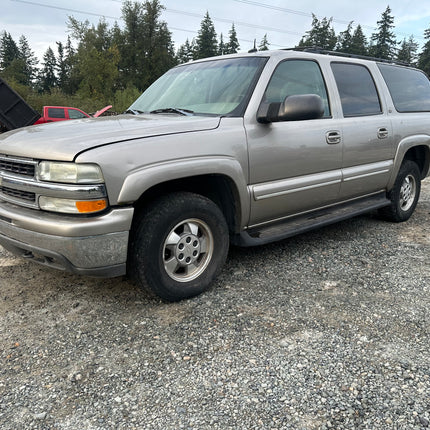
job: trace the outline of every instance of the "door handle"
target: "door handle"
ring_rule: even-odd
[[[341,142],[341,135],[339,131],[330,131],[326,133],[326,140],[327,144],[337,144]]]
[[[384,127],[382,127],[378,129],[377,136],[380,139],[384,139],[388,137],[389,135],[388,129]]]

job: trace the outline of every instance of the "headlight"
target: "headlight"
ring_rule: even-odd
[[[41,161],[37,168],[37,178],[42,181],[62,183],[83,184],[90,184],[103,183],[104,179],[101,170],[99,166],[95,164],[82,164],[61,162]]]
[[[41,209],[49,211],[56,212],[75,214],[85,214],[98,212],[104,210],[107,206],[107,199],[91,200],[76,200],[61,198],[48,197],[44,196],[39,196],[39,205]]]

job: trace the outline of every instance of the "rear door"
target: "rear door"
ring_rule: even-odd
[[[66,117],[66,112],[64,107],[48,107],[47,110],[47,119],[46,117],[47,122],[50,122],[63,121],[69,118]]]
[[[342,125],[343,145],[342,184],[340,194],[341,199],[353,198],[383,190],[387,184],[392,170],[394,153],[393,144],[393,134],[391,121],[384,109],[383,99],[378,91],[375,81],[367,65],[335,61],[331,65],[340,98],[343,115]]]

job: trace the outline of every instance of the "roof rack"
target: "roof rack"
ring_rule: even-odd
[[[307,52],[317,53],[320,54],[337,56],[341,57],[354,58],[375,61],[385,63],[395,64],[404,66],[413,67],[410,63],[405,62],[396,60],[390,60],[374,57],[362,55],[348,53],[336,51],[327,50],[323,48],[316,46],[305,46],[303,47],[285,48],[282,50],[287,50]]]

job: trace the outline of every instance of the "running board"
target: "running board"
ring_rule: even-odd
[[[284,239],[318,228],[375,210],[390,205],[390,201],[386,196],[386,192],[349,202],[297,216],[268,225],[255,227],[242,232],[233,238],[233,244],[241,246],[251,246],[260,245]]]

